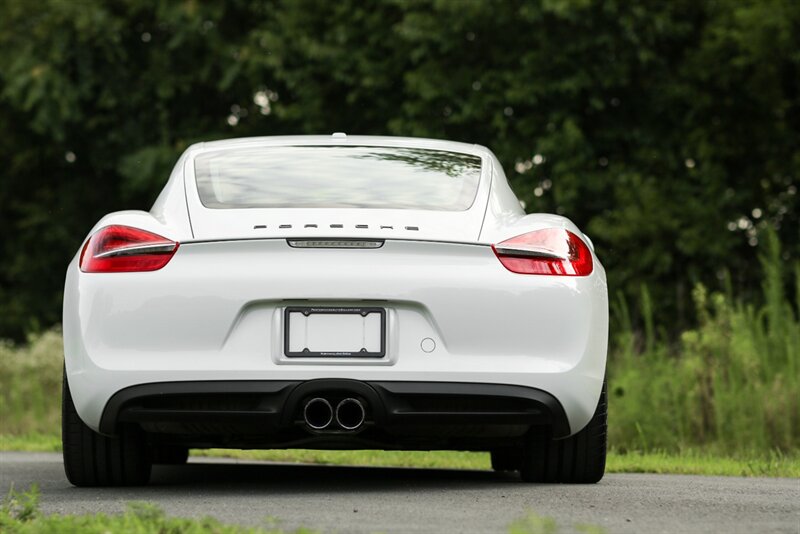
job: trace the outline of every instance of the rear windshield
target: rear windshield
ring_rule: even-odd
[[[480,177],[481,159],[477,156],[446,151],[406,148],[347,146],[293,146],[226,150],[198,155],[195,159],[195,175],[201,202],[208,208],[367,208],[461,211],[468,209],[475,199]]]

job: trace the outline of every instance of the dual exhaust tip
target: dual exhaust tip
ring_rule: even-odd
[[[340,401],[334,410],[329,400],[319,397],[315,397],[308,401],[305,406],[303,412],[305,423],[311,428],[315,430],[324,430],[334,423],[334,419],[338,426],[345,430],[352,431],[356,430],[361,427],[365,420],[365,409],[363,404],[360,400],[353,398],[346,398]]]

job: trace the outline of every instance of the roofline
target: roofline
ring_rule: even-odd
[[[440,150],[483,156],[492,154],[487,148],[480,145],[444,140],[424,138],[384,136],[356,136],[298,135],[291,136],[269,136],[236,138],[197,143],[190,146],[187,151],[192,156],[201,153],[220,150],[255,147],[292,146],[373,146],[414,148]]]

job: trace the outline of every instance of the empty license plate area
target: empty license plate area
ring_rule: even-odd
[[[286,307],[284,314],[284,354],[289,357],[383,357],[385,353],[385,339],[386,309],[371,307]]]

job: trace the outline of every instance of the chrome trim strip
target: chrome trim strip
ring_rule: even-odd
[[[175,250],[176,244],[174,243],[156,243],[158,244],[134,245],[116,249],[95,255],[94,258],[104,258],[120,256],[134,255],[142,253],[156,254],[163,253],[169,253]]]
[[[527,257],[549,259],[566,260],[569,258],[544,250],[522,249],[510,248],[495,246],[494,248],[498,254],[520,257]]]

